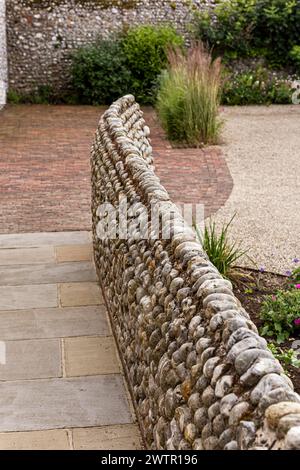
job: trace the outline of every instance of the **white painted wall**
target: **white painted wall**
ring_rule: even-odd
[[[6,31],[5,8],[5,0],[0,0],[0,109],[6,102],[7,78],[7,58],[6,37]]]

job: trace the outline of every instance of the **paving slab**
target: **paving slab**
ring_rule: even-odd
[[[45,431],[11,432],[4,433],[0,433],[0,450],[70,450],[70,444],[67,430],[49,430]]]
[[[120,365],[117,358],[115,341],[113,337],[80,337],[76,338],[65,338],[64,343],[65,359],[66,375],[70,377],[73,376],[82,376],[117,373],[120,371]]]
[[[66,282],[79,282],[96,281],[97,278],[94,266],[92,262],[79,262],[77,263],[43,264],[35,265],[13,266],[0,266],[0,285],[12,285],[35,284],[49,284]]]
[[[0,248],[21,247],[38,247],[46,245],[51,245],[49,246],[58,245],[85,244],[91,242],[91,233],[87,231],[72,231],[68,232],[48,232],[28,233],[6,234],[0,234]]]
[[[31,265],[36,264],[40,264],[51,263],[55,262],[55,252],[54,247],[50,246],[39,246],[41,247],[18,248],[14,248],[0,249],[0,266],[13,265],[18,265],[29,264]]]
[[[88,261],[92,261],[93,257],[93,253],[92,244],[83,244],[81,245],[68,245],[55,247],[56,258],[57,262],[69,262]]]
[[[26,380],[42,378],[48,378],[59,377],[62,375],[61,352],[61,345],[59,339],[44,339],[42,340],[32,340],[10,341],[5,341],[5,364],[0,363],[0,381]]]
[[[6,382],[0,383],[0,432],[37,430],[76,427],[84,427],[132,423],[132,418],[129,408],[125,389],[121,375],[103,375],[78,378],[45,379],[41,380]]]
[[[97,281],[92,257],[91,232],[0,235],[0,450],[36,450],[73,449],[75,441],[77,449],[133,449],[140,448],[140,435],[133,418],[134,413],[126,387],[101,292]]]
[[[58,307],[58,299],[57,286],[54,284],[44,284],[42,285],[34,285],[12,286],[0,286],[0,310],[7,310],[28,309],[33,308],[54,307]]]
[[[65,283],[59,285],[59,294],[61,306],[65,307],[70,306],[97,305],[103,303],[103,300],[99,285],[95,282],[89,282],[81,283]]]
[[[141,438],[138,426],[134,424],[127,425],[120,425],[91,428],[72,429],[74,450],[79,450],[138,450],[142,448]],[[0,436],[0,446],[1,444],[1,434]]]
[[[41,309],[22,310],[12,311],[0,311],[0,338],[2,341],[9,340],[14,340],[44,338],[58,338],[78,336],[99,335],[107,336],[111,334],[107,318],[106,310],[104,305],[89,306]]]

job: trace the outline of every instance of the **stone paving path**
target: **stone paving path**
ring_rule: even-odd
[[[97,282],[93,263],[90,232],[77,232],[0,235],[0,449],[133,449],[141,447],[140,435],[135,420],[113,337],[110,328],[106,311]]]
[[[0,112],[0,233],[8,233],[73,230],[90,230],[90,171],[89,158],[90,148],[99,118],[104,109],[100,107],[80,106],[9,105]],[[175,202],[183,202],[204,203],[207,217],[225,203],[232,189],[232,181],[225,160],[217,146],[206,149],[172,149],[165,137],[151,108],[145,108],[145,118],[151,129],[151,135],[157,172]]]

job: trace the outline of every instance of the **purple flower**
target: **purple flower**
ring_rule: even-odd
[[[299,258],[294,258],[293,261],[293,263],[297,264],[298,262],[299,264]]]
[[[262,265],[259,269],[260,272],[263,273],[265,272],[265,267],[263,266]]]
[[[300,318],[298,318],[294,320],[294,324],[298,326],[300,325]]]
[[[290,277],[292,274],[293,273],[289,270],[287,270],[285,274]]]
[[[295,287],[296,289],[300,289],[300,284],[296,284]]]

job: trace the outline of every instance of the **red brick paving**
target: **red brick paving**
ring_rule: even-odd
[[[213,146],[202,149],[175,149],[171,147],[162,130],[154,113],[146,109],[145,116],[148,125],[150,126],[152,138],[151,138],[154,151],[154,158],[156,171],[160,178],[162,183],[167,189],[171,197],[174,202],[189,203],[201,203],[205,205],[205,218],[217,211],[227,200],[231,192],[233,186],[233,182],[228,168],[220,147]]]
[[[0,114],[0,233],[76,230],[90,229],[90,185],[89,156],[90,146],[103,107],[75,106],[9,105]],[[206,216],[213,213],[227,200],[232,188],[232,180],[225,162],[218,148],[196,149],[172,149],[159,126],[152,110],[145,109],[145,117],[152,131],[152,141],[157,172],[175,202],[205,203]]]

